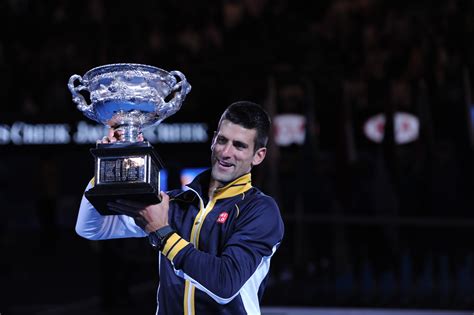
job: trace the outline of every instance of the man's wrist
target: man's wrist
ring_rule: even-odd
[[[150,243],[156,250],[161,251],[163,248],[168,238],[175,232],[176,232],[171,226],[167,225],[158,229],[157,230],[150,233],[149,234],[148,238]]]

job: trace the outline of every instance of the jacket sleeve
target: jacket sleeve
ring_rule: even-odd
[[[284,229],[279,210],[276,204],[272,198],[265,196],[256,200],[245,209],[241,209],[234,231],[224,248],[221,256],[215,256],[199,250],[175,233],[167,241],[161,253],[172,262],[176,274],[191,282],[198,288],[205,292],[220,304],[229,303],[240,291],[247,282],[257,281],[252,284],[257,288],[268,273],[269,263],[271,257],[279,245],[283,237]]]
[[[124,215],[112,215],[104,216],[99,213],[87,199],[83,194],[80,206],[75,229],[77,234],[87,239],[94,240],[99,240],[119,238],[138,237],[144,237],[148,234],[137,225],[131,217]],[[85,191],[89,190],[93,186],[91,181],[88,185]]]

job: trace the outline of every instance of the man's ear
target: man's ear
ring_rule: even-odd
[[[215,142],[217,134],[217,130],[216,132],[215,130],[211,141],[211,148],[210,146],[211,152],[214,148]]]
[[[267,149],[266,147],[261,147],[263,148],[260,148],[255,152],[253,157],[252,164],[254,166],[259,165],[264,159],[266,155]]]

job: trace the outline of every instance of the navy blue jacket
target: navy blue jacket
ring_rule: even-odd
[[[159,254],[159,266],[160,282],[158,290],[158,314],[260,314],[260,303],[268,275],[271,258],[283,238],[284,228],[279,210],[274,200],[251,185],[251,174],[246,174],[216,191],[212,199],[208,200],[208,187],[210,179],[210,170],[197,176],[186,191],[178,190],[169,192],[170,198],[169,223],[177,232],[172,234]],[[134,223],[133,218],[123,215],[102,216],[83,195],[76,225],[76,232],[83,237],[94,240],[130,237],[146,237],[147,233]],[[93,186],[92,180],[87,189]]]
[[[271,258],[283,238],[284,228],[279,210],[274,200],[251,185],[251,177],[248,173],[216,191],[212,200],[207,200],[210,171],[206,171],[194,179],[187,191],[171,191],[170,198],[169,224],[178,231],[168,239],[163,250],[160,265],[159,310],[158,314],[260,314],[259,304],[266,284]]]

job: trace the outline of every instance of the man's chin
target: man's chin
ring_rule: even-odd
[[[224,173],[214,170],[212,170],[212,175],[213,179],[217,181],[222,183],[226,183],[232,181],[233,179],[233,178],[232,174],[228,174]]]

